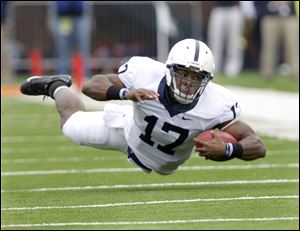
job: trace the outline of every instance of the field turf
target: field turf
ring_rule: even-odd
[[[299,142],[261,136],[268,149],[266,158],[248,162],[237,160],[225,162],[216,162],[204,160],[193,153],[192,157],[173,175],[161,176],[155,173],[146,174],[127,161],[125,155],[115,151],[99,150],[74,144],[61,134],[58,114],[53,106],[26,102],[12,97],[1,97],[1,229],[47,230],[56,229],[177,229],[209,229],[248,230],[277,229],[299,230]]]

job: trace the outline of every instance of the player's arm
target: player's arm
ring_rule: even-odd
[[[141,89],[130,90],[126,88],[126,87],[119,78],[117,74],[110,74],[108,75],[94,75],[91,79],[84,83],[82,90],[84,94],[96,100],[101,101],[110,100],[125,99],[129,99],[129,100],[142,102],[144,100],[152,100],[158,97],[158,93],[147,89],[139,88]]]
[[[100,101],[108,100],[106,96],[107,90],[112,86],[114,86],[120,89],[125,88],[125,86],[120,80],[116,74],[111,74],[109,75],[96,75],[94,76],[89,80],[84,83],[82,90],[83,93],[93,99]]]
[[[225,131],[231,134],[237,139],[239,144],[241,144],[242,148],[242,153],[240,157],[238,157],[239,159],[248,160],[252,160],[264,157],[266,153],[266,147],[264,143],[262,141],[255,133],[253,129],[247,124],[241,121],[237,121],[224,129],[224,131]]]
[[[208,159],[219,161],[223,161],[231,159],[234,157],[244,160],[252,160],[264,157],[266,152],[266,148],[264,144],[261,140],[255,133],[251,127],[245,123],[241,121],[234,121],[234,123],[225,123],[217,127],[220,128],[225,128],[221,130],[229,133],[235,137],[238,141],[238,146],[234,146],[238,149],[234,151],[234,155],[229,158],[225,157],[225,144],[219,136],[213,134],[214,138],[211,142],[206,142],[199,140],[194,140],[203,145],[201,148],[196,148],[196,151],[199,151],[199,156],[204,156]]]

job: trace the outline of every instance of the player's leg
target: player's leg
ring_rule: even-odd
[[[63,87],[59,88],[57,88],[57,89],[54,93],[54,97],[56,104],[57,109],[60,115],[61,123],[61,127],[68,120],[70,116],[76,112],[81,111],[85,111],[85,108],[82,102],[78,96],[72,91],[69,88]]]
[[[127,152],[127,143],[125,139],[124,130],[122,126],[114,127],[107,124],[103,117],[103,112],[86,112],[82,103],[78,96],[68,88],[72,84],[70,75],[56,75],[54,76],[36,77],[32,77],[26,80],[26,82],[21,85],[21,93],[28,95],[44,95],[52,97],[55,100],[57,109],[61,117],[61,125],[63,134],[77,144],[89,146],[102,149],[110,149],[119,150],[123,152]],[[123,114],[120,114],[119,119],[123,118]]]
[[[118,150],[127,153],[127,143],[125,139],[124,128],[120,127],[118,128],[110,126],[105,120],[103,111],[96,111],[86,112],[78,111],[70,116],[70,117],[62,127],[62,131],[64,135],[70,139],[75,143],[101,149],[109,149]]]
[[[30,95],[43,95],[52,97],[56,101],[56,106],[61,118],[61,125],[63,125],[69,117],[73,114],[78,111],[85,111],[84,106],[79,97],[73,92],[69,88],[72,83],[70,75],[55,75],[53,76],[34,76],[29,78],[22,84],[20,89],[23,94]]]

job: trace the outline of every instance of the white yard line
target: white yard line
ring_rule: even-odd
[[[266,157],[267,155],[267,157],[271,155],[271,156],[282,155],[286,156],[287,155],[295,155],[299,154],[299,150],[297,149],[293,149],[277,150],[271,150],[267,149]],[[195,153],[195,154],[190,157],[193,158],[198,158],[199,160],[199,157],[197,153]]]
[[[144,225],[167,224],[172,224],[197,223],[220,222],[234,222],[255,221],[253,222],[260,221],[278,221],[295,220],[299,220],[299,217],[270,217],[266,218],[224,218],[208,219],[204,219],[182,220],[172,220],[150,221],[134,221],[112,222],[80,222],[58,223],[54,223],[32,224],[13,224],[1,225],[1,228],[24,227],[37,227],[60,226],[81,226],[104,225]]]
[[[244,200],[258,200],[279,199],[299,199],[299,195],[287,195],[285,196],[261,196],[255,197],[249,196],[245,197],[225,198],[202,198],[190,199],[174,200],[152,201],[137,202],[117,203],[104,204],[82,205],[78,205],[56,206],[47,206],[41,207],[43,206],[35,207],[26,207],[6,208],[1,208],[1,211],[11,211],[32,210],[53,209],[75,209],[88,208],[109,207],[113,207],[143,205],[160,204],[181,203],[207,202],[229,201]]]
[[[26,119],[26,121],[29,120],[35,120],[40,118],[44,119],[48,117],[51,118],[56,116],[57,117],[58,117],[58,113],[57,112],[55,113],[46,113],[48,114],[42,113],[35,113],[11,114],[3,114],[1,118],[2,122],[13,121],[18,120],[22,120]]]
[[[299,183],[299,179],[268,179],[264,180],[245,180],[227,181],[223,181],[201,182],[179,182],[165,183],[145,184],[141,184],[119,185],[108,185],[92,186],[72,187],[50,188],[45,188],[25,189],[21,189],[9,190],[1,189],[1,193],[24,192],[36,192],[59,191],[82,190],[108,189],[117,189],[124,188],[122,189],[137,188],[151,188],[166,187],[189,186],[194,186],[217,185],[230,185],[253,184],[271,184],[276,183],[274,184],[281,183]]]
[[[76,145],[78,146],[70,145],[58,145],[60,146],[48,147],[33,147],[29,148],[23,147],[13,148],[15,147],[7,148],[1,148],[1,154],[15,154],[34,153],[45,153],[45,151],[49,152],[49,151],[53,150],[53,152],[61,152],[78,150],[82,150],[87,148],[87,146],[82,146]]]
[[[1,142],[4,143],[11,143],[36,142],[50,142],[65,141],[68,139],[62,135],[40,135],[38,136],[5,136],[1,137]]]
[[[4,143],[10,143],[37,142],[50,142],[65,141],[69,139],[61,134],[58,135],[48,135],[30,136],[7,136],[3,135],[1,138],[1,142]],[[277,144],[280,142],[285,142],[285,140],[278,140],[274,141],[270,140],[267,142],[273,144]]]
[[[50,170],[28,171],[13,171],[1,172],[1,176],[16,176],[37,175],[49,175],[66,174],[99,173],[125,172],[132,172],[143,171],[138,168],[99,168],[97,169],[80,169],[58,170]],[[268,164],[246,165],[239,165],[209,166],[193,166],[179,167],[178,171],[191,171],[214,170],[236,170],[259,169],[282,168],[299,168],[299,163],[290,163],[288,164]]]
[[[13,159],[1,160],[2,164],[19,164],[44,163],[63,162],[88,162],[103,161],[120,160],[124,160],[124,156],[120,155],[115,155],[113,156],[109,156],[89,157],[62,157],[42,158],[37,158],[17,159]]]
[[[42,147],[6,147],[8,148],[2,147],[1,150],[1,154],[11,154],[9,155],[18,154],[37,153],[44,152],[46,147],[47,150],[60,151],[69,151],[86,149],[92,147],[78,145],[74,145],[70,144],[72,145],[61,145]],[[288,153],[286,154],[293,153],[299,153],[299,150],[295,149],[286,149],[284,150],[267,150],[267,155],[271,154],[284,153]],[[103,151],[104,150],[98,149],[99,151]],[[196,157],[200,158],[196,155],[195,157]],[[53,141],[51,142],[55,142],[57,141]],[[194,157],[193,155],[190,157]]]
[[[1,160],[2,164],[18,164],[37,163],[41,163],[62,162],[81,162],[98,161],[119,160],[124,160],[124,156],[122,155],[107,156],[105,155],[101,156],[101,153],[99,157],[54,157],[46,158],[40,157],[42,158],[28,158],[8,159],[3,159]],[[289,150],[280,150],[268,151],[268,155],[273,155],[271,156],[280,155],[288,155],[292,153],[292,154],[299,153],[299,150],[291,149]],[[195,153],[196,154],[192,154],[191,159],[200,159],[200,157]]]

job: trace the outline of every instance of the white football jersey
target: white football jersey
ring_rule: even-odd
[[[189,158],[193,150],[194,146],[193,138],[201,132],[205,130],[210,129],[221,123],[232,120],[239,117],[240,113],[240,108],[238,103],[234,96],[230,91],[219,85],[209,82],[199,100],[187,105],[171,102],[166,90],[167,87],[165,75],[170,74],[165,64],[146,57],[132,57],[129,61],[120,67],[118,73],[120,79],[128,89],[133,89],[144,88],[152,90],[160,94],[159,98],[154,100],[146,100],[142,103],[136,102],[133,103],[133,113],[125,115],[125,122],[124,126],[125,136],[128,145],[143,164],[149,168],[161,174],[170,174]]]

